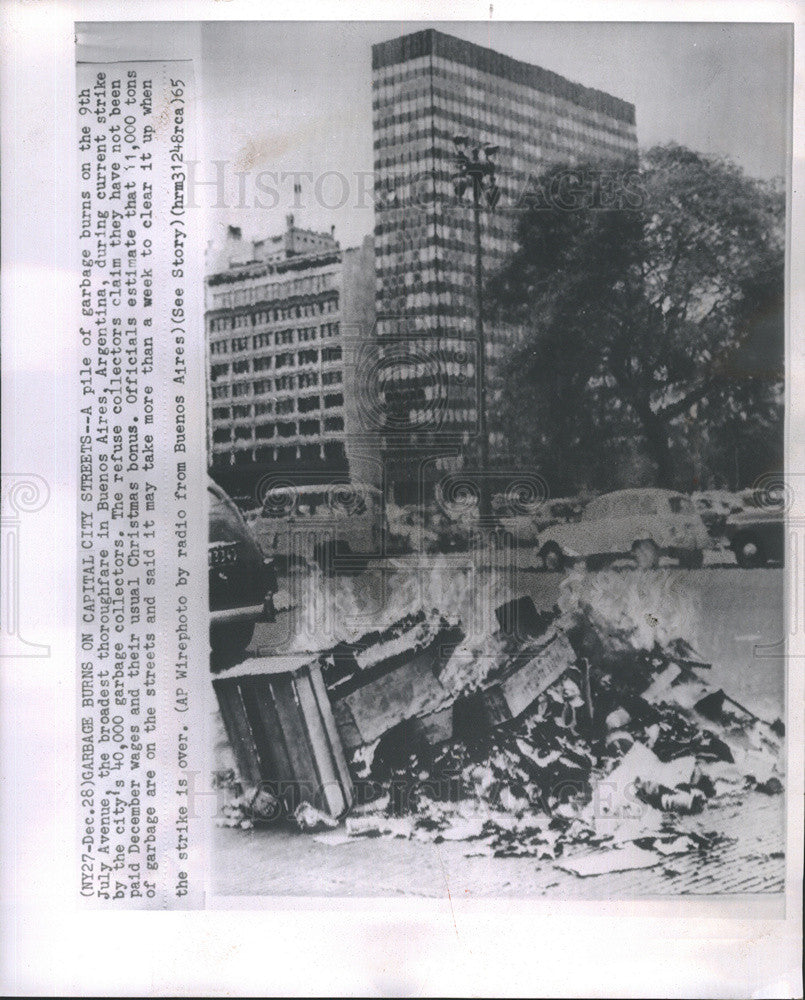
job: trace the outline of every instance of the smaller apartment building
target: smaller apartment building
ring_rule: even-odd
[[[376,482],[379,478],[371,446],[358,423],[355,351],[374,334],[374,263],[372,237],[367,237],[361,247],[342,250],[333,235],[298,229],[289,215],[285,235],[256,243],[244,242],[234,229],[206,281],[206,327],[208,390],[208,453],[210,470],[226,489],[237,494],[251,493],[267,475],[308,482],[317,477],[323,482],[346,475],[357,481]]]

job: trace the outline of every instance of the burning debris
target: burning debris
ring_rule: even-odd
[[[252,829],[256,823],[268,823],[276,821],[283,815],[283,805],[275,796],[265,789],[252,787],[243,787],[236,781],[231,781],[221,786],[229,795],[216,820],[219,826],[240,828],[245,830]]]
[[[466,637],[458,618],[433,610],[405,614],[387,628],[339,644],[316,657],[351,777],[353,805],[337,830],[331,817],[304,803],[295,812],[296,824],[333,846],[355,838],[385,836],[465,842],[467,855],[526,856],[551,860],[579,877],[656,865],[677,854],[709,851],[719,839],[706,827],[710,809],[753,792],[781,793],[781,723],[767,724],[705,679],[706,667],[684,635],[690,614],[677,600],[666,602],[662,614],[649,612],[647,575],[601,574],[568,577],[557,608],[540,614],[526,597],[497,607],[497,629],[482,637]]]

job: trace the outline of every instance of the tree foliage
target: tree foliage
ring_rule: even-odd
[[[778,186],[747,178],[736,165],[672,145],[650,149],[637,171],[624,168],[624,186],[602,198],[596,167],[555,167],[542,178],[538,192],[564,191],[564,197],[540,198],[525,209],[518,229],[518,248],[488,286],[491,319],[520,325],[524,337],[508,360],[494,416],[514,455],[542,466],[557,491],[589,486],[605,489],[631,481],[687,488],[719,482],[736,486],[736,461],[742,483],[781,459],[781,389],[783,361],[784,194]]]

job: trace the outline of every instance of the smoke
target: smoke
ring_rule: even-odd
[[[296,619],[293,638],[288,649],[292,651],[319,651],[340,642],[355,642],[368,632],[385,629],[408,615],[422,611],[435,622],[440,616],[460,623],[470,645],[481,645],[498,627],[494,610],[512,596],[510,567],[492,558],[487,566],[457,565],[443,556],[428,557],[427,564],[402,567],[387,565],[371,568],[356,576],[325,574],[319,569],[311,567],[293,577],[292,584]]]
[[[698,624],[701,618],[690,588],[686,586],[685,575],[669,570],[653,570],[620,572],[612,571],[597,573],[572,573],[562,582],[558,604],[568,628],[580,620],[590,622],[612,651],[635,649],[650,651],[657,645],[663,649],[675,640],[683,639],[695,649],[698,645]]]

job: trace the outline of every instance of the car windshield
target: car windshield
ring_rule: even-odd
[[[291,516],[313,516],[317,513],[327,509],[327,497],[324,491],[300,491],[283,487],[270,490],[265,497],[262,514],[268,518],[285,518]]]
[[[207,490],[209,506],[208,540],[210,543],[240,541],[249,535],[239,509],[226,494],[208,486]]]
[[[266,518],[288,518],[325,517],[335,514],[339,515],[360,516],[367,513],[367,504],[373,503],[374,496],[364,488],[356,488],[348,484],[319,489],[278,487],[269,491],[265,498],[261,515]]]
[[[334,513],[343,515],[360,516],[366,513],[367,496],[363,491],[355,489],[349,485],[334,487],[330,492],[328,498],[329,510]]]

